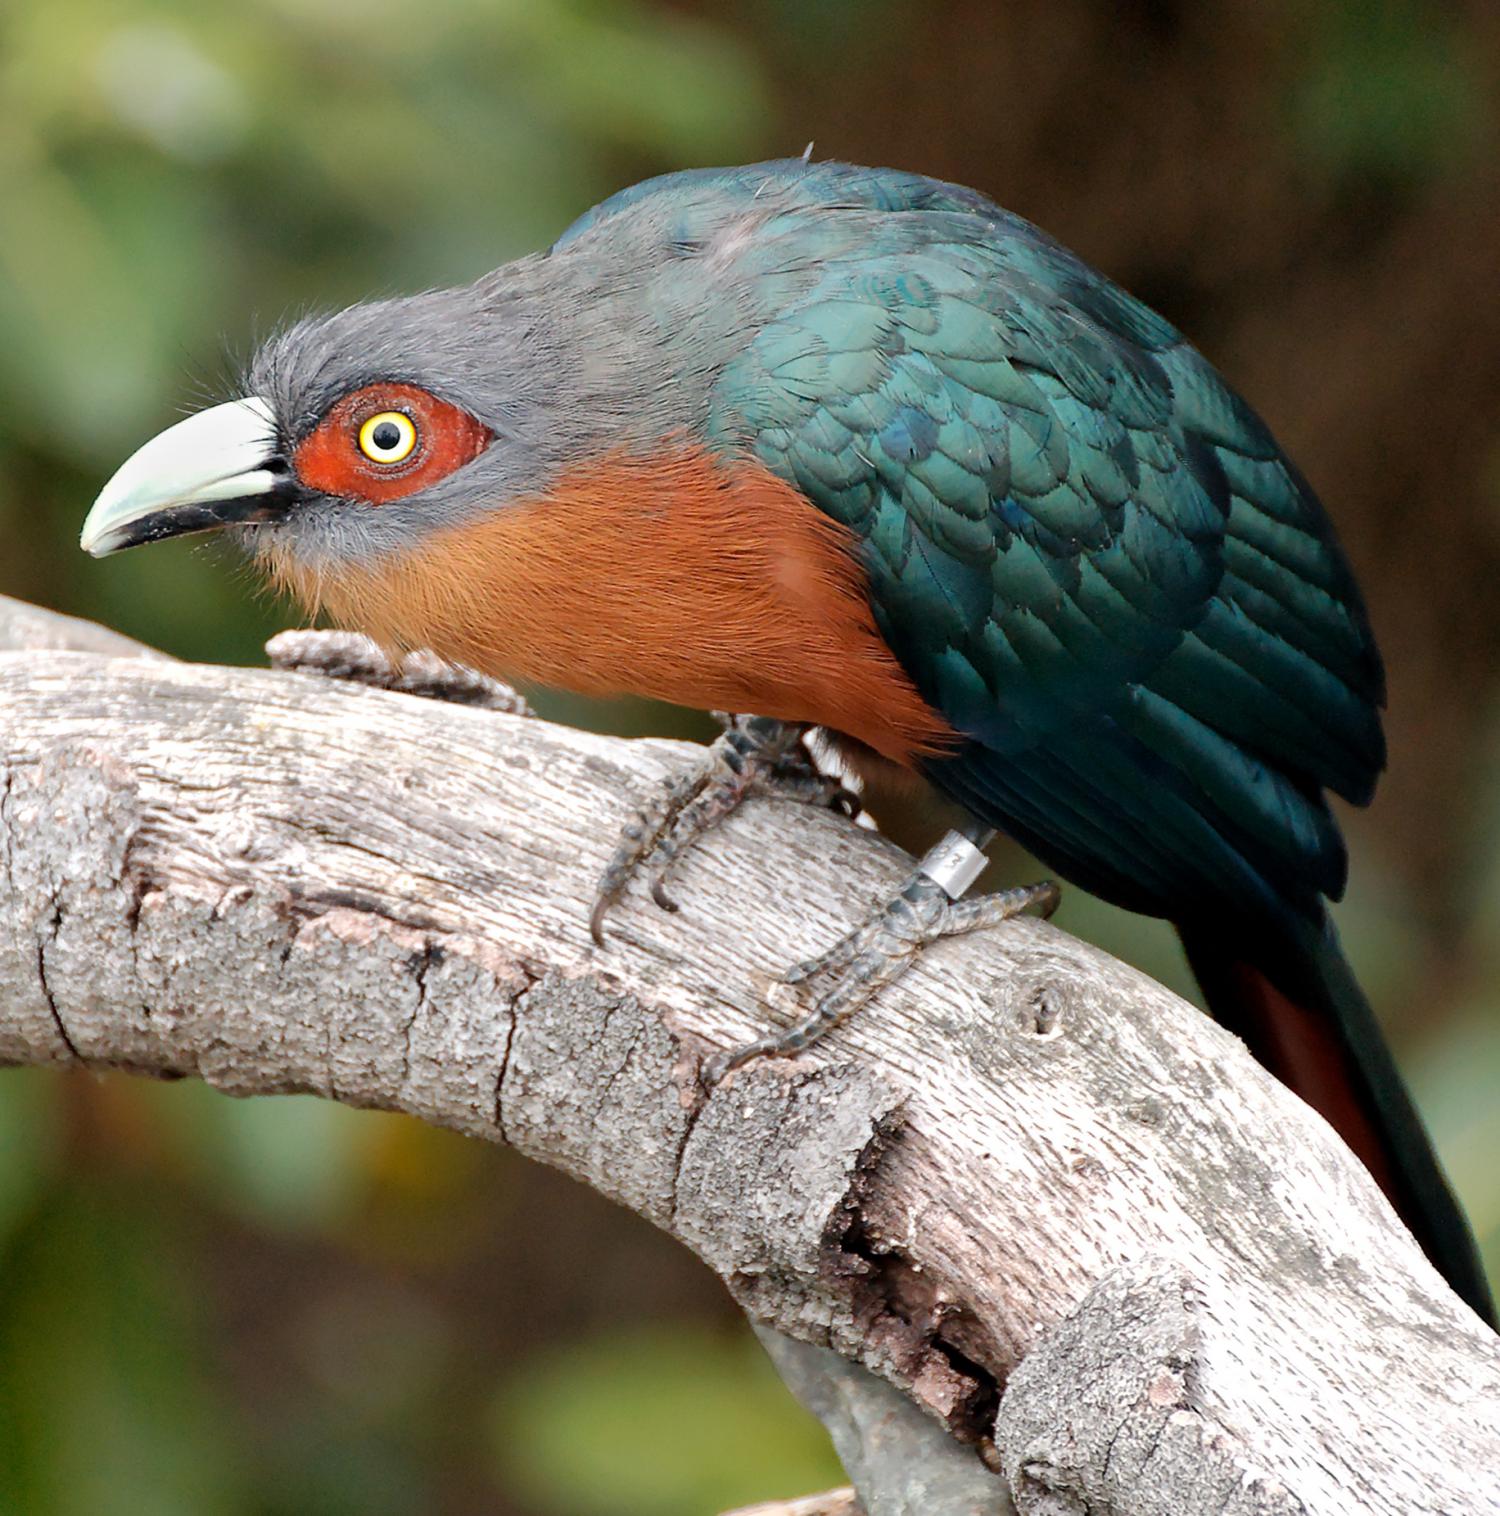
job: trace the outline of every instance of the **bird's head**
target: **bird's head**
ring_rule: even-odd
[[[558,336],[510,281],[492,277],[478,285],[371,303],[299,322],[265,342],[246,372],[242,396],[191,415],[150,440],[123,464],[101,491],[82,528],[81,546],[95,556],[187,533],[228,528],[255,557],[321,575],[409,546],[543,482],[563,445],[544,418],[570,412],[557,397]]]

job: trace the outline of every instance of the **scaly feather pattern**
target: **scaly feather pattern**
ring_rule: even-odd
[[[925,697],[970,741],[958,755],[926,766],[937,785],[1010,832],[1071,878],[1127,905],[1178,919],[1213,905],[1306,913],[1343,890],[1346,854],[1322,790],[1367,801],[1384,758],[1379,719],[1383,676],[1362,603],[1321,507],[1255,415],[1169,324],[1033,228],[966,191],[918,178],[828,167],[796,176],[804,197],[823,192],[825,213],[790,210],[762,236],[820,241],[819,280],[761,331],[715,386],[711,424],[720,438],[745,437],[759,458],[859,536],[879,626]]]

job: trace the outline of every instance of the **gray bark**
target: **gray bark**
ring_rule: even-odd
[[[682,1239],[716,1270],[754,1323],[831,1355],[802,1355],[802,1392],[828,1420],[870,1513],[1065,1513],[1500,1513],[1500,1342],[1447,1290],[1339,1139],[1209,1020],[1148,979],[1036,919],[937,946],[876,1004],[799,1060],[751,1064],[707,1095],[695,1078],[702,1057],[765,1029],[764,989],[781,968],[829,943],[900,879],[910,861],[880,837],[799,805],[754,801],[686,860],[675,882],[684,912],[667,916],[634,890],[613,916],[606,950],[590,945],[586,905],[622,818],[692,751],[679,743],[629,742],[305,675],[178,664],[81,633],[0,604],[0,673],[0,1061],[195,1076],[232,1095],[294,1091],[407,1112],[556,1164]]]

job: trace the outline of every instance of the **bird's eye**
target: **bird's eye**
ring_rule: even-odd
[[[358,443],[361,453],[372,462],[383,465],[393,465],[406,461],[416,449],[418,438],[416,426],[409,416],[399,411],[384,411],[368,417],[359,428]]]
[[[456,405],[416,385],[392,380],[367,384],[337,400],[293,450],[292,469],[299,486],[332,496],[379,506],[425,490],[480,456],[493,438],[485,424]]]

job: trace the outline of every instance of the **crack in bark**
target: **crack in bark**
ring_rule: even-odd
[[[627,1070],[632,1057],[640,1045],[645,1029],[645,1009],[635,1002],[634,1007],[638,1013],[630,1039],[622,1054],[608,1074],[595,1102],[596,1120],[608,1104],[613,1090]],[[606,1011],[600,1034],[601,1043],[607,1040],[610,1027],[625,1002],[620,998],[614,998]]]
[[[1156,1421],[1149,1447],[1140,1461],[1140,1466],[1143,1471],[1156,1456],[1160,1449],[1174,1411],[1181,1407],[1163,1407]],[[1111,1439],[1104,1462],[1104,1470],[1107,1477],[1111,1457],[1125,1425],[1122,1420],[1121,1428]]]
[[[951,1319],[976,1320],[962,1305],[935,1298],[935,1285],[900,1247],[877,1242],[867,1231],[865,1215],[858,1208],[836,1245],[846,1264],[855,1318],[872,1338],[880,1338],[905,1373],[915,1380],[927,1369],[938,1367],[950,1385],[950,1404],[945,1408],[932,1406],[959,1440],[977,1443],[992,1435],[1004,1380],[962,1348],[944,1328]]]
[[[672,1160],[672,1192],[671,1219],[675,1228],[680,1218],[682,1169],[689,1144],[715,1092],[704,1089],[701,1080],[701,1070],[705,1060],[684,1048],[684,1054],[679,1057],[673,1071],[674,1080],[681,1095],[686,1077],[690,1082],[691,1093],[682,1129]],[[684,1069],[685,1060],[691,1059],[691,1065]],[[679,1033],[679,1046],[686,1040]]]
[[[1100,1467],[1102,1478],[1107,1482],[1117,1446],[1130,1424],[1131,1414],[1135,1406],[1122,1409],[1105,1445]],[[1164,1419],[1159,1417],[1156,1438],[1158,1445],[1162,1432]]]
[[[975,1354],[987,1345],[987,1336],[976,1314],[961,1301],[943,1297],[942,1288],[896,1244],[880,1241],[869,1230],[868,1203],[887,1153],[900,1138],[905,1116],[898,1108],[880,1122],[855,1162],[843,1200],[830,1221],[826,1237],[826,1253],[837,1260],[832,1270],[852,1304],[854,1317],[872,1337],[878,1337],[905,1373],[915,1380],[926,1370],[939,1366],[951,1389],[951,1402],[946,1408],[928,1405],[960,1440],[982,1444],[992,1434],[1005,1382]]]
[[[524,1005],[546,976],[536,966],[523,959],[513,959],[514,967],[523,982],[511,997],[504,1041],[494,1079],[492,1103],[493,1125],[498,1138],[509,1145],[511,1140],[506,1128],[503,1114],[505,1081],[508,1071],[511,1053]]]
[[[55,891],[49,891],[48,900],[51,910],[46,929],[37,936],[35,963],[37,983],[48,1010],[55,1031],[73,1061],[82,1065],[84,1060],[64,1021],[54,992],[49,981],[46,956],[49,941],[55,943],[60,932],[63,918],[62,906]],[[14,769],[6,764],[0,789],[0,831],[7,840],[15,835],[12,812]],[[8,843],[4,850],[9,891],[12,896],[19,898],[15,875],[13,845]]]
[[[149,869],[144,856],[150,837],[146,818],[138,815],[123,839],[119,872],[117,883],[126,893],[124,920],[133,941],[138,936],[140,919],[145,899],[151,889]]]
[[[950,1426],[956,1434],[977,1442],[992,1434],[1003,1388],[1003,1381],[977,1361],[966,1354],[941,1331],[935,1331],[931,1338],[931,1346],[946,1361],[954,1375],[972,1386],[964,1398],[961,1421],[950,1419]]]
[[[49,983],[46,962],[46,940],[38,938],[36,955],[38,981],[56,1031],[73,1059],[80,1064],[84,1061],[65,1024],[55,996]],[[51,938],[54,942],[61,927],[62,915],[60,908],[54,903],[50,927]]]
[[[408,964],[414,976],[416,993],[410,1015],[405,1018],[400,1028],[402,1047],[402,1061],[399,1088],[403,1094],[407,1089],[411,1071],[411,1045],[413,1032],[417,1021],[428,1005],[428,977],[432,970],[442,964],[447,955],[447,950],[436,937],[425,937],[422,948],[409,959]]]

